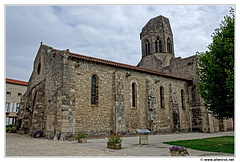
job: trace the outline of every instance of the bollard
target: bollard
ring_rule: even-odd
[[[137,131],[139,135],[139,145],[148,145],[148,134],[151,132],[147,129],[137,129]]]

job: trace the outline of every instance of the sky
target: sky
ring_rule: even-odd
[[[212,40],[211,36],[216,28],[218,28],[225,15],[229,15],[230,7],[235,8],[235,5],[222,5],[71,5],[5,5],[5,77],[25,81],[29,81],[33,68],[33,63],[41,42],[56,49],[62,50],[69,49],[71,52],[88,56],[114,61],[131,65],[137,65],[142,56],[141,51],[140,33],[145,24],[152,18],[161,15],[169,18],[173,34],[175,57],[180,57],[185,58],[196,54],[197,51],[202,52],[206,51],[208,46]]]

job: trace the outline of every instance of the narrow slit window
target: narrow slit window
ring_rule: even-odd
[[[181,99],[182,105],[182,109],[185,110],[185,101],[184,90],[182,88],[181,93]]]
[[[92,76],[91,85],[91,105],[97,105],[98,103],[98,90],[97,79],[96,75],[94,75]]]
[[[41,71],[41,63],[39,63],[37,69],[37,74],[39,75]]]
[[[136,83],[132,83],[132,107],[137,107],[137,88]]]
[[[164,98],[164,89],[161,85],[160,90],[160,107],[163,108],[165,107]]]
[[[171,41],[168,37],[167,42],[167,52],[172,53]]]

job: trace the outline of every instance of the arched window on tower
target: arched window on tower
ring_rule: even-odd
[[[164,89],[161,85],[160,90],[160,107],[163,108],[165,107],[164,98]]]
[[[158,43],[159,51],[160,52],[162,52],[162,49],[161,40],[159,40],[159,45]]]
[[[145,55],[151,54],[150,53],[150,45],[148,40],[146,38],[145,43]]]
[[[95,75],[93,75],[91,79],[91,105],[97,105],[98,103],[98,89],[97,76]]]
[[[132,107],[135,108],[137,107],[137,86],[135,82],[133,82],[132,85]]]
[[[158,41],[156,39],[155,44],[155,53],[159,52],[158,51]]]
[[[162,52],[161,43],[161,41],[158,36],[157,39],[155,42],[155,52],[158,53],[158,52]]]
[[[167,52],[172,53],[172,50],[171,41],[168,37],[167,42]]]
[[[181,93],[181,99],[182,109],[185,110],[185,101],[184,90],[182,88]]]

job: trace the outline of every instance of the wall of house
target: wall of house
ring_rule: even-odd
[[[6,99],[5,112],[7,113],[6,116],[6,125],[12,124],[16,124],[17,113],[18,111],[21,98],[24,94],[26,92],[27,86],[23,85],[14,84],[10,83],[6,83]]]

